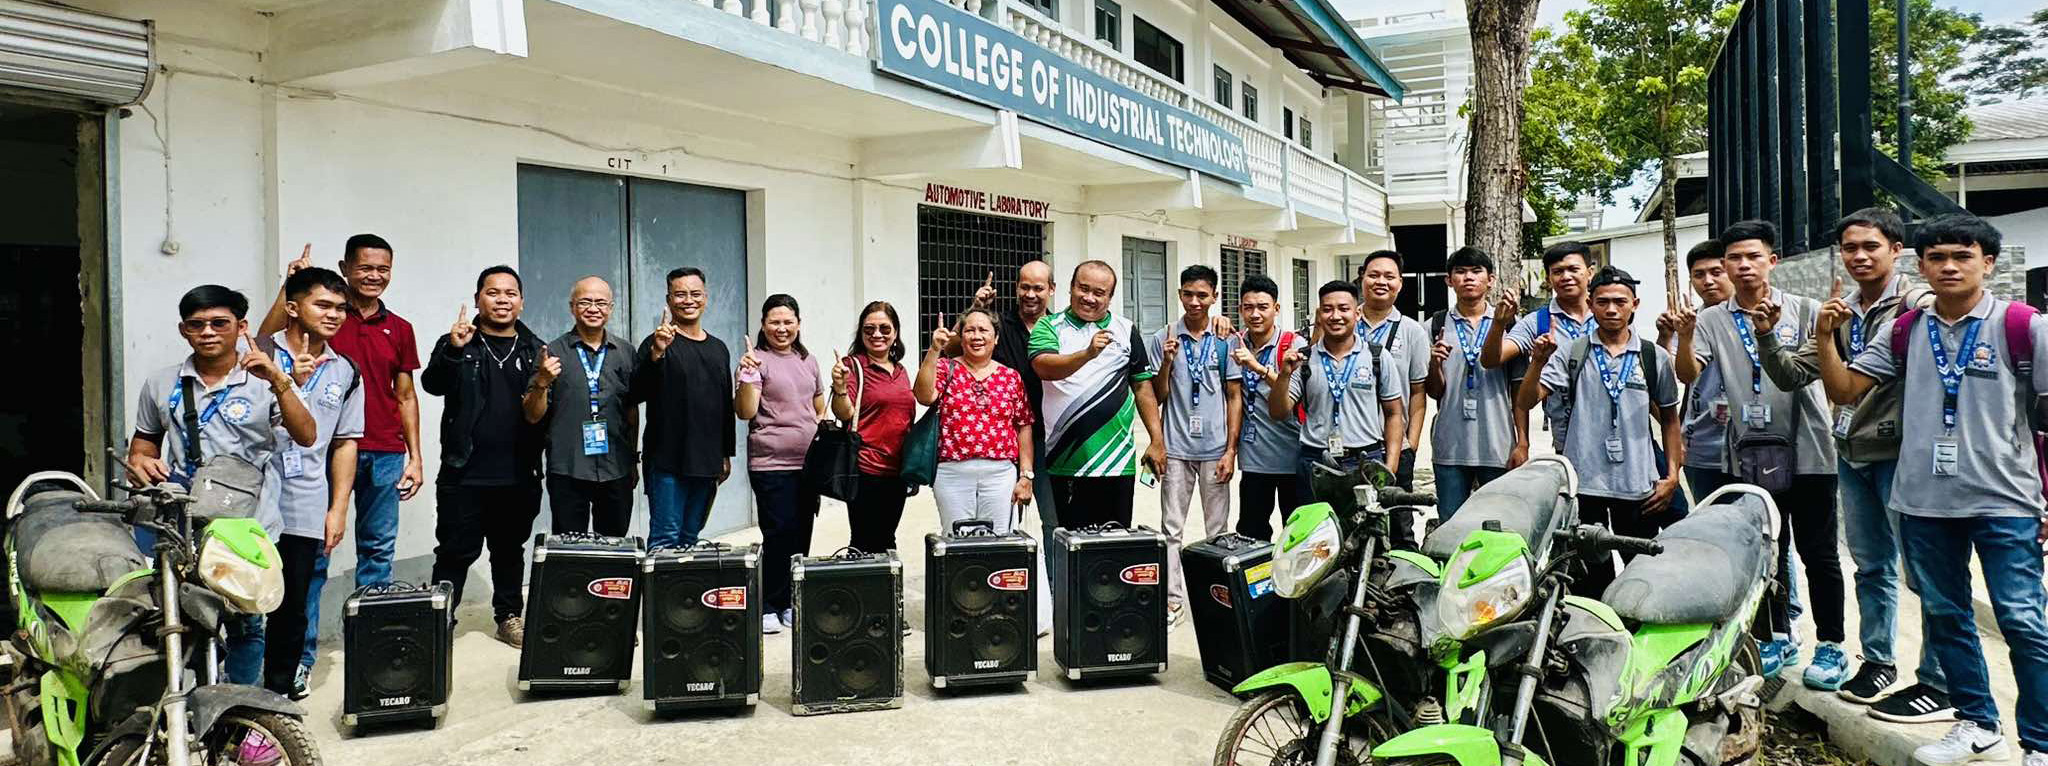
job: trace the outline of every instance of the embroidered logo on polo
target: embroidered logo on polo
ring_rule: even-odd
[[[1799,342],[1796,327],[1790,324],[1783,324],[1775,328],[1775,332],[1781,345],[1791,346]]]
[[[319,397],[320,404],[332,408],[341,406],[344,387],[339,381],[331,381],[324,385]]]
[[[1971,371],[1983,373],[1996,373],[1997,361],[1996,353],[1989,343],[1980,342],[1972,349],[1967,368]]]
[[[246,397],[234,397],[225,402],[221,409],[221,416],[226,418],[228,422],[239,425],[245,423],[253,413],[254,409],[253,403]]]

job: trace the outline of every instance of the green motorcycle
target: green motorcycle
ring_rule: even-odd
[[[264,689],[220,682],[223,620],[274,610],[284,596],[280,555],[252,515],[263,476],[258,468],[231,458],[216,458],[194,474],[190,491],[171,482],[133,490],[126,501],[102,501],[78,476],[60,472],[35,473],[18,486],[8,501],[7,557],[19,626],[3,647],[9,664],[0,700],[8,715],[15,757],[26,766],[233,764],[237,766],[316,766],[320,760],[297,704]],[[152,558],[144,558],[137,538],[149,539]]]
[[[1432,725],[1389,739],[1371,752],[1375,762],[1395,766],[1551,763],[1626,766],[1714,766],[1744,762],[1756,755],[1763,726],[1762,682],[1749,627],[1773,579],[1778,528],[1778,513],[1770,496],[1752,485],[1730,485],[1705,498],[1696,510],[1652,540],[1620,536],[1592,524],[1554,534],[1567,550],[1534,573],[1521,566],[1492,564],[1514,544],[1500,539],[1478,545],[1472,565],[1446,572],[1444,582],[1505,579],[1518,587],[1493,589],[1504,597],[1469,608],[1471,622],[1519,622],[1534,608],[1525,630],[1530,638],[1511,677],[1517,678],[1514,703],[1501,718],[1481,699],[1475,720]],[[1613,552],[1638,553],[1598,601],[1566,594],[1570,562]],[[1496,574],[1472,580],[1474,570],[1496,568]]]

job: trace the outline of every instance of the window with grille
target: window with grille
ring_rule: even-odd
[[[1312,128],[1311,122],[1308,119],[1302,118],[1300,128],[1300,143],[1304,149],[1313,149]]]
[[[1123,295],[1123,311],[1144,334],[1164,326],[1169,318],[1166,267],[1166,244],[1160,241],[1125,237],[1123,241],[1123,268],[1119,288]]]
[[[1122,50],[1120,33],[1121,21],[1121,6],[1113,0],[1095,0],[1094,24],[1094,38],[1104,42],[1113,50]]]
[[[1312,275],[1312,265],[1310,261],[1301,259],[1293,259],[1293,290],[1295,314],[1295,327],[1297,331],[1305,332],[1311,327],[1312,309],[1317,303]]]
[[[1251,83],[1247,82],[1242,85],[1242,113],[1246,118],[1255,122],[1259,119],[1259,110],[1258,91]]]
[[[1236,316],[1243,282],[1247,277],[1266,274],[1266,254],[1259,251],[1224,247],[1221,251],[1221,263],[1220,276],[1223,283],[1220,287],[1222,312],[1227,316]]]
[[[939,311],[954,316],[969,307],[976,292],[992,270],[997,312],[1014,311],[1015,280],[1023,264],[1045,257],[1046,225],[1042,222],[991,216],[943,208],[920,206],[918,210],[918,268],[917,343],[912,350],[926,348]]]
[[[1214,101],[1227,110],[1233,102],[1233,77],[1230,72],[1218,65],[1214,69]]]
[[[1132,56],[1138,63],[1150,68],[1176,82],[1184,82],[1183,67],[1183,44],[1179,41],[1138,16],[1134,15]]]

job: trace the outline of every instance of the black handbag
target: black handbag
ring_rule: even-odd
[[[861,401],[864,390],[864,375],[857,367],[851,373],[859,378],[854,402],[855,415],[850,425],[844,426],[836,419],[821,422],[805,456],[802,474],[813,490],[822,496],[845,502],[853,502],[858,492],[859,482],[858,457],[864,442],[858,432]]]

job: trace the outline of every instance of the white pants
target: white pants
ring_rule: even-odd
[[[1015,514],[1011,499],[1018,477],[1016,465],[1006,461],[986,460],[940,462],[935,476],[933,490],[940,514],[942,533],[950,534],[955,522],[971,519],[990,521],[999,535],[1012,532]],[[1050,583],[1045,562],[1045,546],[1052,541],[1039,541],[1037,566],[1039,587],[1037,593],[1038,628],[1042,631],[1051,629],[1053,608]]]
[[[1228,482],[1216,482],[1216,473],[1220,460],[1195,461],[1169,458],[1162,479],[1162,529],[1168,540],[1169,603],[1183,606],[1187,602],[1188,590],[1181,572],[1181,550],[1182,534],[1187,522],[1193,493],[1199,487],[1203,514],[1204,540],[1229,532],[1231,501]]]

